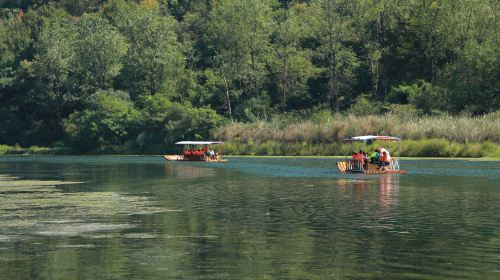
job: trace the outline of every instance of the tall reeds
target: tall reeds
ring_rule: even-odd
[[[229,142],[226,146],[227,152],[232,154],[283,155],[341,155],[348,149],[343,142],[346,137],[358,135],[389,135],[401,137],[404,141],[401,145],[401,156],[434,156],[451,157],[464,156],[479,157],[487,155],[498,156],[498,149],[500,142],[500,115],[496,113],[479,117],[453,116],[446,115],[418,117],[413,116],[407,117],[396,114],[388,114],[376,116],[337,115],[317,121],[313,119],[300,121],[280,121],[245,123],[231,122],[218,129],[214,133],[215,138]]]
[[[500,115],[494,114],[477,117],[453,116],[446,115],[440,116],[413,117],[407,118],[394,114],[386,114],[379,116],[369,116],[339,115],[320,123],[309,120],[293,123],[282,126],[276,122],[263,122],[245,123],[231,122],[218,129],[214,133],[215,138],[230,141],[236,140],[245,143],[251,141],[259,143],[271,140],[281,143],[329,143],[340,142],[346,137],[358,135],[389,135],[398,136],[404,139],[416,140],[427,139],[443,139],[454,142],[465,143],[480,143],[486,141],[500,143]]]

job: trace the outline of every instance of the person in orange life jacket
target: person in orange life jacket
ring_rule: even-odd
[[[356,160],[363,161],[363,155],[362,151],[358,151],[360,152],[358,153],[353,152],[352,158]]]

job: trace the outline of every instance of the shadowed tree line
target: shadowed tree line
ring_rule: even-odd
[[[347,112],[358,115],[383,114],[388,111],[411,112],[418,115],[457,114],[482,115],[500,109],[500,53],[497,48],[500,31],[500,2],[495,0],[355,0],[141,0],[4,0],[0,12],[0,144],[64,146],[83,152],[129,152],[158,153],[179,139],[206,139],[227,120],[246,122],[275,120],[289,114],[314,111]]]

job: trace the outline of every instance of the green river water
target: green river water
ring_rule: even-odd
[[[402,160],[401,166],[409,172],[405,175],[342,175],[335,170],[335,158],[231,158],[225,163],[196,163],[166,162],[159,156],[126,156],[122,157],[92,156],[2,156],[0,160],[0,279],[500,279],[500,161],[436,160]]]

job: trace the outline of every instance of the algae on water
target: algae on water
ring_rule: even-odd
[[[0,241],[14,240],[23,236],[89,236],[101,234],[105,232],[120,232],[124,230],[134,228],[134,225],[124,221],[128,216],[149,214],[172,211],[158,205],[147,197],[135,196],[128,194],[109,192],[64,192],[56,186],[71,184],[76,184],[81,182],[49,181],[26,180],[0,175]],[[117,220],[121,222],[111,222]]]

